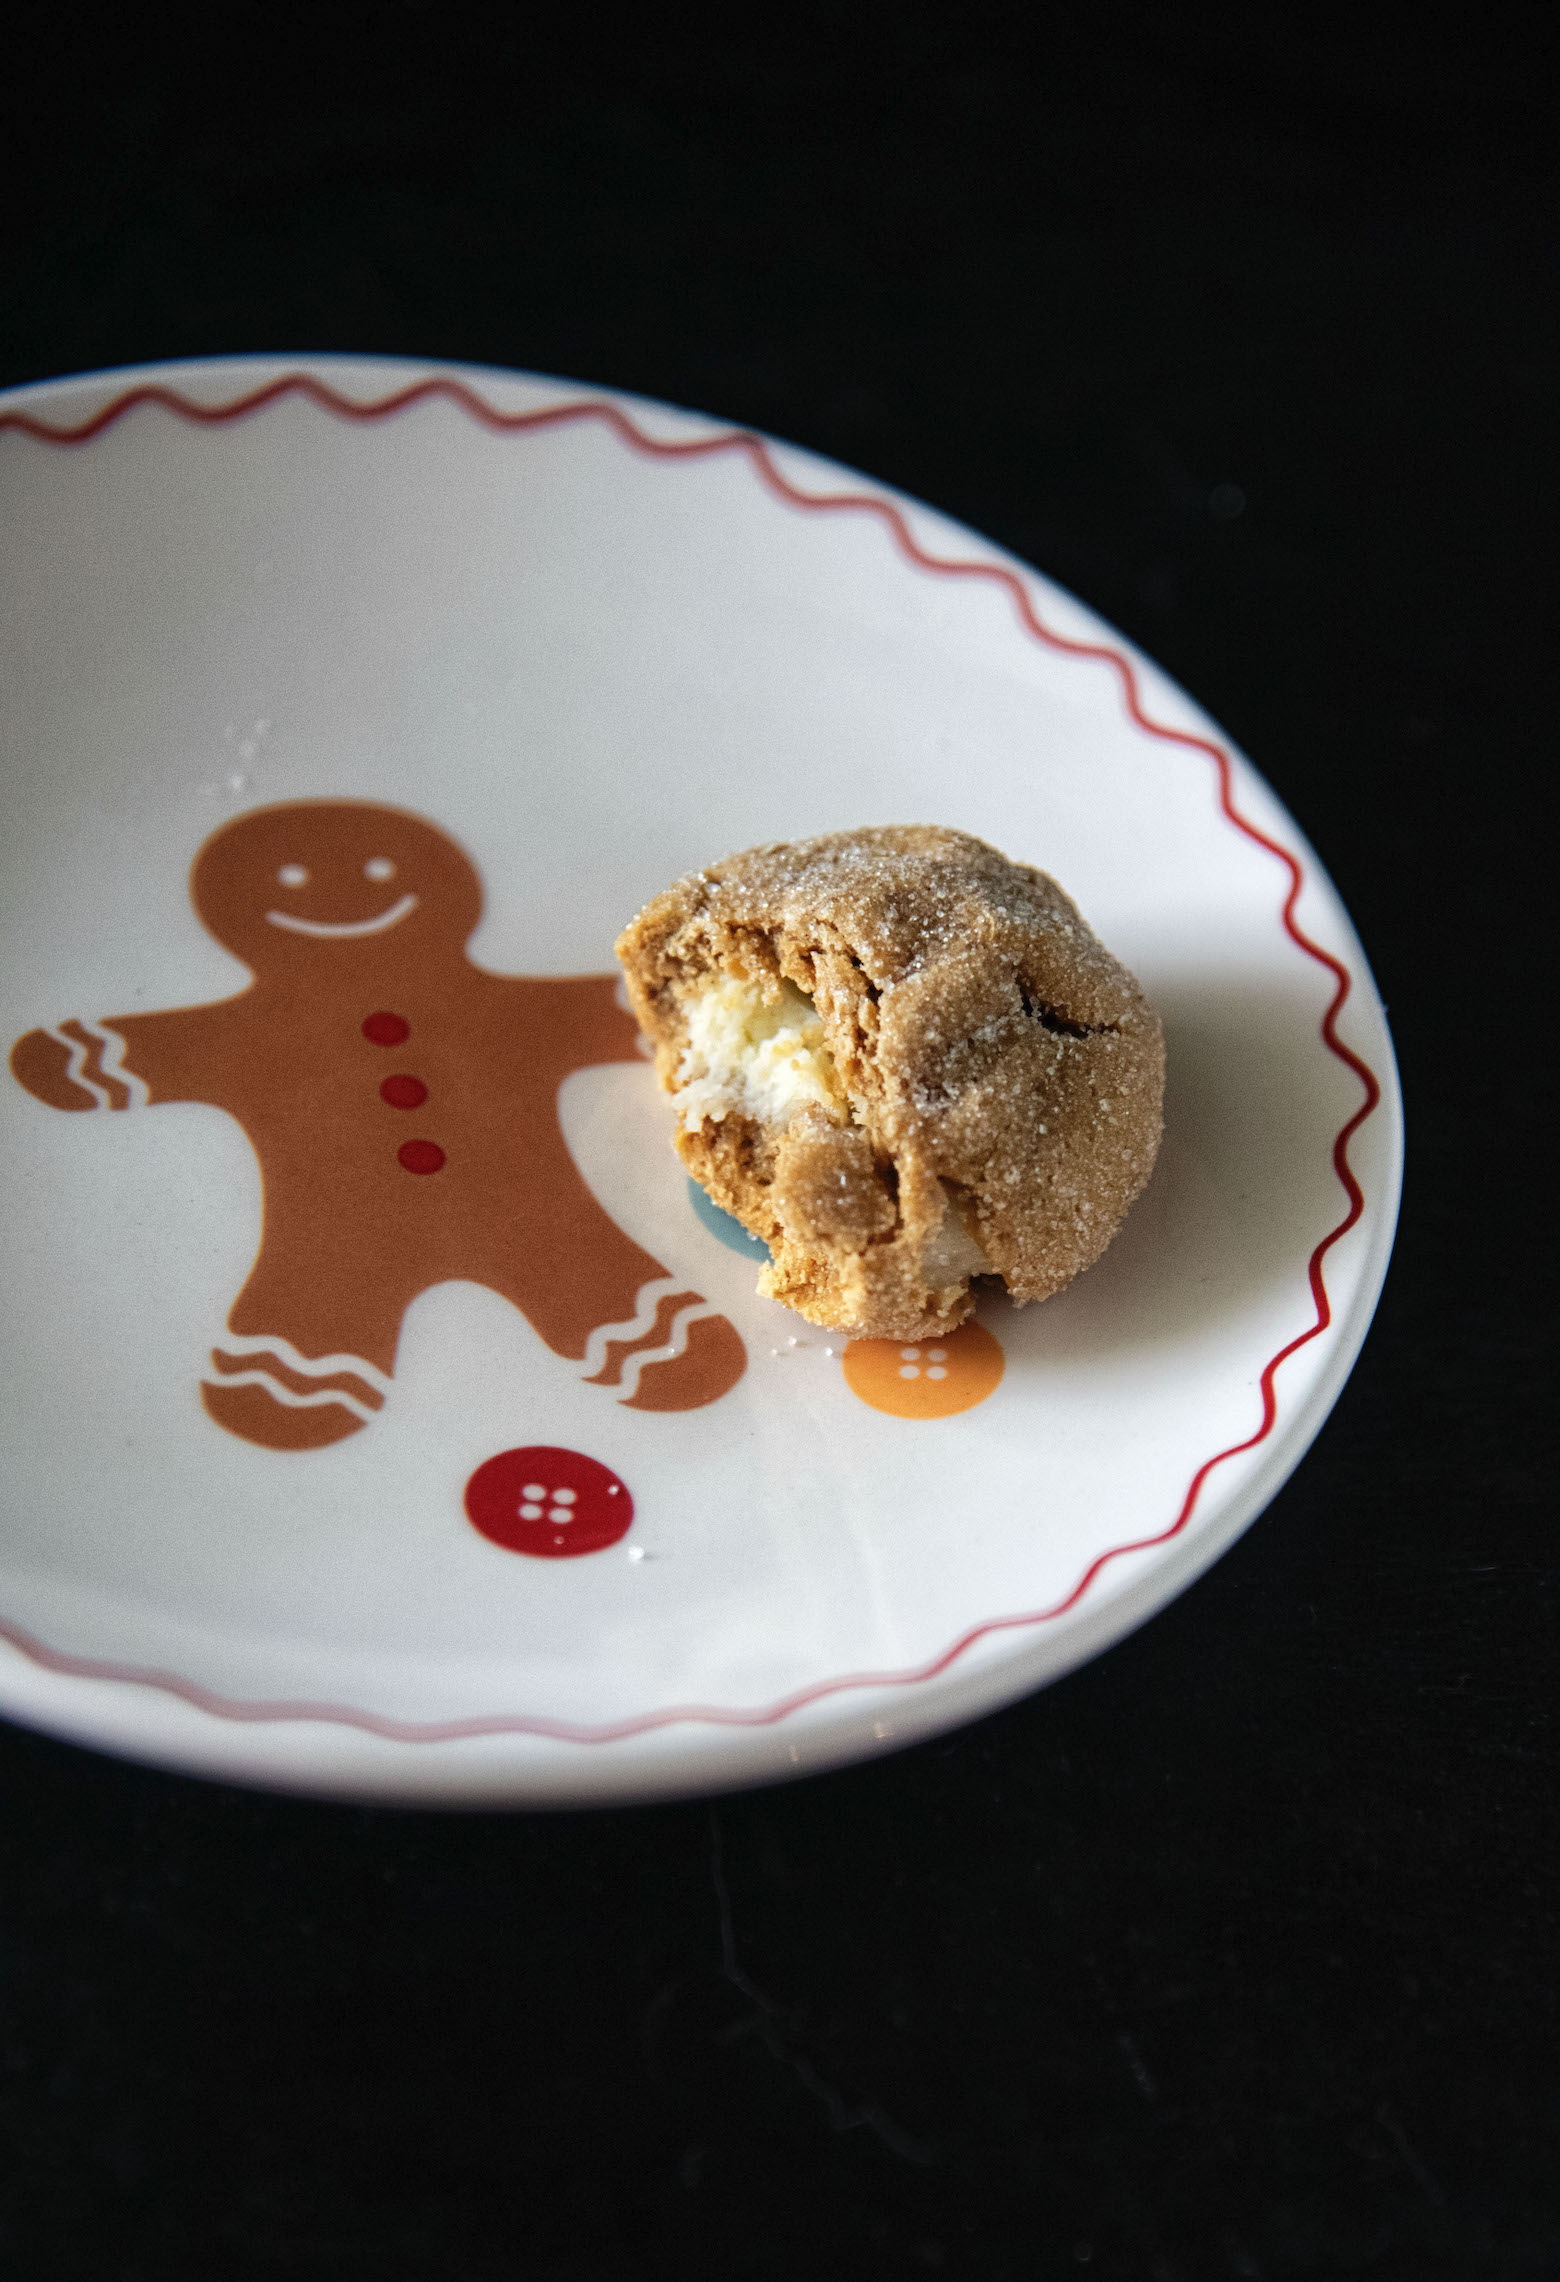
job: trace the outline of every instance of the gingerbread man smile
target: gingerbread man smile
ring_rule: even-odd
[[[344,938],[384,932],[410,914],[417,906],[417,897],[409,892],[379,916],[355,922],[333,922],[313,920],[298,915],[269,910],[265,916],[270,924],[289,931],[322,938]]]
[[[735,1329],[619,1229],[583,1182],[564,1141],[555,1109],[561,1081],[577,1068],[640,1060],[634,1021],[617,1004],[614,976],[504,977],[473,965],[463,948],[482,912],[481,881],[463,850],[425,819],[368,803],[313,801],[254,812],[223,827],[196,855],[191,898],[207,930],[252,971],[247,988],[214,1004],[30,1031],[11,1051],[12,1072],[38,1100],[67,1111],[184,1101],[220,1106],[244,1128],[261,1166],[262,1245],[200,1393],[209,1415],[232,1433],[273,1448],[316,1448],[361,1430],[388,1399],[402,1315],[419,1292],[447,1279],[476,1281],[512,1300],[549,1347],[638,1410],[682,1410],[714,1401],[742,1375],[746,1356]]]

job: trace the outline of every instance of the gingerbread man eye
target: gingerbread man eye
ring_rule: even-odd
[[[278,881],[284,886],[290,888],[301,888],[307,884],[309,876],[307,868],[294,862],[281,867],[277,874]]]
[[[392,861],[383,857],[376,857],[367,861],[363,867],[365,877],[376,882],[386,881],[393,877],[396,867]]]

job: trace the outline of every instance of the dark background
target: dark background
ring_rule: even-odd
[[[1560,2063],[1556,2050],[1556,1548],[1542,1478],[1537,1162],[1552,1155],[1551,859],[1539,805],[1553,755],[1554,87],[1543,17],[1418,15],[1411,40],[1256,11],[1054,20],[901,8],[734,20],[462,17],[388,0],[353,17],[239,8],[103,22],[63,7],[9,49],[0,383],[183,353],[380,350],[508,363],[641,390],[802,441],[949,509],[1069,583],[1181,678],[1256,759],[1319,849],[1353,912],[1392,1014],[1407,1095],[1411,1153],[1399,1251],[1373,1335],[1330,1424],[1268,1516],[1184,1599],[1088,1670],[965,1733],[868,1768],[726,1801],[567,1817],[362,1812],[199,1785],[0,1729],[0,2272],[30,2281],[631,2282],[682,2276],[1431,2282],[1560,2276]]]

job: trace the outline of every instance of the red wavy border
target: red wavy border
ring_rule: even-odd
[[[288,397],[302,397],[335,416],[361,423],[383,422],[432,399],[448,400],[489,430],[512,435],[589,422],[606,425],[633,451],[661,461],[743,455],[769,493],[787,506],[811,512],[859,514],[879,520],[906,562],[931,575],[982,581],[1006,591],[1027,634],[1050,651],[1106,666],[1116,675],[1129,718],[1147,736],[1205,755],[1214,768],[1219,809],[1231,826],[1286,867],[1290,883],[1281,909],[1282,927],[1298,948],[1332,975],[1335,988],[1319,1029],[1325,1045],[1361,1082],[1365,1099],[1336,1135],[1331,1158],[1349,1207],[1310,1255],[1308,1272],[1316,1319],[1270,1358],[1260,1376],[1262,1416],[1255,1433],[1207,1458],[1192,1476],[1178,1513],[1165,1529],[1099,1553],[1063,1598],[1045,1609],[980,1621],[929,1662],[903,1671],[853,1674],[815,1683],[766,1706],[747,1710],[703,1704],[679,1705],[598,1727],[514,1714],[428,1722],[403,1721],[341,1705],[301,1701],[247,1702],[219,1695],[172,1672],[64,1654],[0,1617],[0,1637],[36,1664],[65,1676],[136,1683],[166,1692],[213,1716],[241,1723],[312,1722],[346,1725],[398,1742],[431,1743],[502,1733],[524,1733],[578,1743],[609,1743],[683,1722],[749,1728],[773,1725],[826,1696],[850,1691],[921,1684],[943,1673],[982,1638],[1051,1621],[1074,1607],[1110,1561],[1167,1543],[1186,1529],[1210,1473],[1265,1440],[1276,1423],[1275,1375],[1286,1360],[1329,1328],[1333,1316],[1323,1274],[1324,1257],[1361,1217],[1365,1200],[1348,1158],[1349,1141],[1383,1098],[1380,1083],[1367,1063],[1340,1039],[1335,1024],[1353,984],[1346,966],[1304,932],[1295,915],[1305,876],[1299,860],[1237,810],[1230,756],[1213,740],[1157,722],[1144,709],[1133,663],[1113,645],[1071,640],[1043,624],[1018,574],[1001,565],[933,555],[920,546],[896,504],[868,493],[807,494],[783,475],[764,439],[743,430],[675,442],[652,437],[610,400],[587,398],[529,412],[499,412],[466,384],[447,376],[429,378],[370,401],[353,400],[308,373],[290,373],[225,403],[205,405],[158,383],[129,388],[76,426],[57,426],[21,412],[0,413],[0,427],[58,447],[89,443],[137,408],[154,405],[199,426],[219,425],[252,415]]]

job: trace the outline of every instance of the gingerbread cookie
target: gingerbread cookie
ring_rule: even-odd
[[[1160,1024],[1130,974],[1103,948],[1055,881],[965,834],[933,827],[888,827],[755,848],[682,879],[645,908],[617,944],[634,1007],[678,1110],[677,1151],[714,1200],[771,1248],[758,1287],[816,1323],[863,1337],[916,1340],[950,1332],[973,1308],[972,1280],[995,1275],[1020,1303],[1052,1295],[1100,1256],[1151,1172],[1161,1135],[1163,1048]]]
[[[712,1402],[741,1376],[746,1358],[736,1330],[611,1221],[577,1172],[557,1120],[558,1086],[575,1069],[638,1059],[637,1036],[609,974],[559,978],[496,975],[471,964],[463,949],[481,914],[482,888],[473,864],[448,836],[417,816],[371,804],[314,800],[250,813],[225,826],[200,849],[191,874],[192,903],[211,934],[253,971],[250,986],[220,1003],[30,1031],[11,1052],[13,1074],[38,1099],[65,1111],[196,1101],[226,1109],[248,1134],[261,1166],[264,1217],[260,1255],[230,1314],[201,1395],[212,1418],[238,1436],[276,1448],[314,1448],[359,1431],[385,1403],[402,1317],[411,1300],[435,1282],[466,1278],[510,1298],[549,1346],[639,1410],[681,1410]]]

